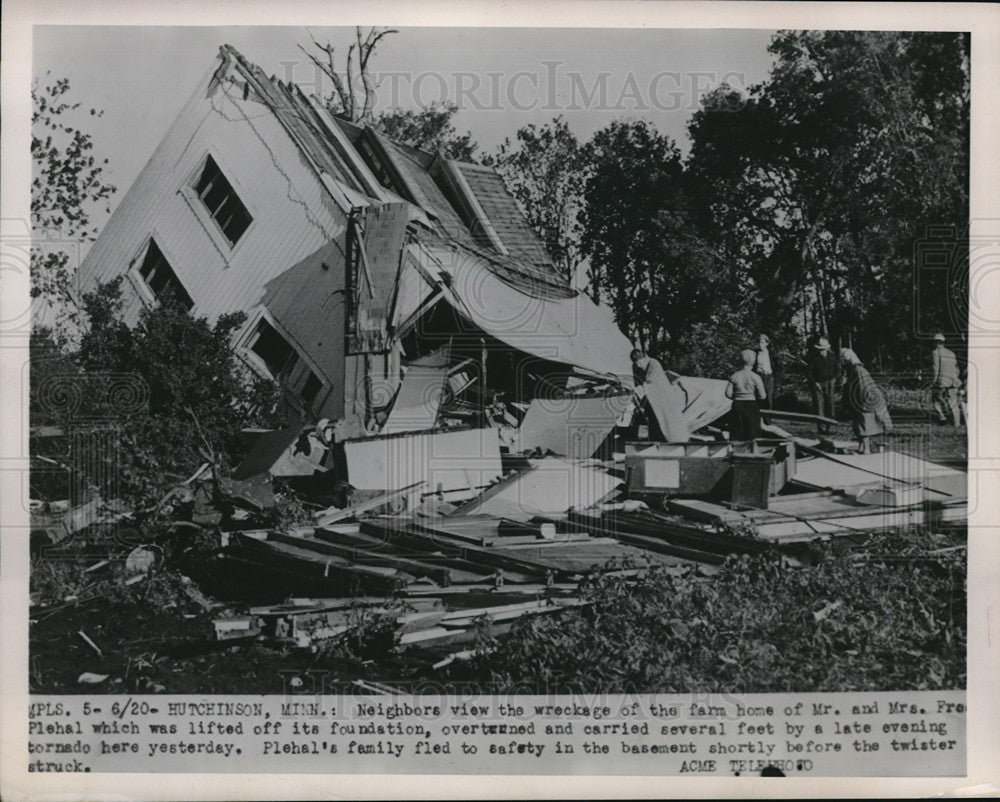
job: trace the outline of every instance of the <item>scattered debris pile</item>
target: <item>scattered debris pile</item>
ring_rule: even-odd
[[[424,446],[413,451],[418,457],[392,473],[391,450],[380,464],[369,450],[347,455],[379,473],[376,483],[408,482],[392,490],[352,492],[347,502],[314,511],[310,525],[225,532],[221,560],[238,567],[243,576],[259,576],[288,588],[292,597],[308,594],[312,599],[252,609],[238,623],[220,622],[220,637],[269,638],[312,648],[325,639],[344,637],[359,625],[355,609],[360,605],[370,614],[388,615],[389,643],[395,649],[438,649],[474,641],[474,620],[507,624],[521,615],[557,614],[580,603],[580,583],[600,571],[635,577],[655,563],[677,573],[710,579],[729,556],[781,550],[790,564],[799,565],[810,541],[920,524],[960,521],[968,514],[963,472],[888,451],[873,455],[830,454],[806,438],[770,437],[742,444],[721,440],[674,443],[622,440],[612,429],[612,456],[605,460],[496,450],[481,463],[444,449],[445,471],[459,472],[465,461],[490,474],[467,482],[462,493],[448,494],[417,476],[435,475],[428,467],[440,453]],[[483,430],[446,431],[468,436],[472,455],[480,455]],[[406,606],[400,612],[385,609],[386,598]],[[422,434],[434,443],[440,432]]]

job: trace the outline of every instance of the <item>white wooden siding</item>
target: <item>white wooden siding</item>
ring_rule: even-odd
[[[259,303],[265,283],[331,240],[342,244],[347,215],[333,200],[314,169],[267,107],[253,98],[242,100],[242,89],[226,77],[215,83],[210,72],[198,87],[92,247],[81,268],[81,287],[87,292],[97,283],[125,273],[137,257],[141,258],[144,243],[153,236],[196,305],[191,313],[214,321],[222,314],[240,309],[252,314]],[[195,206],[200,200],[184,189],[211,153],[255,220],[234,248],[220,247],[222,237],[208,228],[215,223]],[[130,282],[123,281],[126,322],[134,326],[144,302]]]

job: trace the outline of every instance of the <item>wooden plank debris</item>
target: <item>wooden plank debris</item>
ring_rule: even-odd
[[[269,541],[284,543],[306,549],[347,559],[352,562],[370,566],[383,566],[390,567],[415,577],[426,576],[443,586],[452,584],[452,571],[446,568],[391,554],[380,553],[351,546],[343,546],[320,539],[277,532],[269,534]]]
[[[344,520],[356,517],[366,512],[377,509],[405,496],[416,493],[424,486],[425,482],[421,480],[396,490],[382,494],[346,508],[329,507],[315,514],[314,519],[318,526],[328,526]]]
[[[810,413],[805,413],[771,409],[761,409],[761,418],[768,419],[786,420],[798,422],[805,422],[835,426],[840,423],[836,420],[831,418]]]
[[[828,492],[824,494],[795,494],[773,497],[768,510],[755,509],[737,510],[703,500],[672,500],[670,510],[715,523],[733,525],[746,524],[754,527],[759,537],[776,542],[794,542],[891,529],[914,524],[933,523],[960,520],[967,516],[967,505],[961,502],[945,504],[925,503],[908,507],[881,507],[859,504],[849,496]]]
[[[382,597],[353,597],[349,598],[310,598],[288,599],[284,604],[257,606],[249,608],[249,614],[261,617],[278,616],[285,616],[306,613],[348,609],[359,609],[367,607],[384,607],[387,603],[387,599]],[[442,608],[441,599],[433,597],[407,599],[406,604],[418,612]]]
[[[814,455],[814,459],[800,460],[797,466],[795,481],[805,486],[829,489],[841,489],[871,485],[876,477],[901,485],[919,485],[931,491],[932,498],[943,499],[950,497],[958,499],[967,498],[967,476],[965,472],[893,451],[862,455],[830,455],[813,448],[800,446],[801,450]]]
[[[362,532],[398,541],[403,540],[412,546],[417,546],[452,554],[481,565],[532,576],[544,576],[549,566],[543,566],[536,561],[522,559],[507,553],[503,550],[477,546],[470,543],[459,542],[421,523],[408,523],[399,520],[391,522],[365,521],[362,525]],[[559,575],[573,575],[576,571],[556,569]]]
[[[324,528],[315,530],[315,538],[334,543],[356,546],[380,554],[395,554],[416,559],[423,563],[447,567],[452,570],[455,581],[482,581],[491,569],[485,568],[480,564],[465,559],[458,553],[443,554],[440,549],[431,549],[424,547],[416,547],[405,540],[390,540],[360,532],[336,532]],[[457,571],[463,572],[474,579],[456,576]]]
[[[686,562],[719,565],[725,561],[725,555],[689,548],[671,543],[658,537],[627,530],[610,520],[605,520],[598,516],[589,517],[581,513],[572,513],[568,522],[562,525],[579,527],[595,533],[601,533],[615,538],[623,543],[663,556],[675,558]]]
[[[577,461],[552,458],[532,461],[530,467],[508,477],[456,511],[457,515],[485,514],[525,521],[539,514],[560,514],[571,508],[587,508],[599,503],[614,495],[621,485],[621,479],[590,461]]]
[[[324,580],[336,587],[346,596],[353,595],[361,588],[379,592],[391,592],[409,583],[414,577],[391,568],[356,564],[342,558],[331,555],[322,555],[313,551],[282,543],[241,537],[235,532],[228,555],[270,570],[281,569],[285,575],[310,580]]]
[[[103,657],[103,652],[97,645],[83,630],[79,630],[77,634],[81,637],[82,640],[96,652],[99,657]]]

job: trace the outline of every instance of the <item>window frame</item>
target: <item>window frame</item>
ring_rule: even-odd
[[[301,350],[297,343],[275,319],[265,307],[250,319],[244,333],[240,339],[239,351],[249,366],[264,378],[278,383],[295,402],[304,409],[312,410],[317,399],[325,398],[330,389],[330,384],[313,360]],[[295,361],[290,367],[277,375],[272,374],[265,361],[253,349],[256,334],[261,322],[266,322],[288,345],[292,350]],[[306,369],[306,375],[304,379],[293,386],[283,378],[295,367],[300,362]],[[319,383],[319,388],[312,400],[306,400],[301,394],[312,375]]]
[[[245,199],[250,195],[242,185],[233,178],[234,173],[215,151],[205,151],[197,161],[195,167],[178,190],[210,236],[218,250],[227,257],[235,252],[243,242],[247,240],[259,220],[259,211]],[[196,189],[205,171],[209,158],[214,163],[219,173],[228,184],[233,194],[243,207],[250,218],[250,223],[234,243],[230,241],[222,226]]]
[[[284,331],[276,325],[270,315],[265,313],[257,317],[253,324],[248,330],[243,345],[249,358],[263,371],[267,378],[279,382],[293,370],[296,364],[301,357],[297,348]],[[264,358],[253,349],[260,335],[259,330],[265,322],[284,342],[291,352],[291,356],[276,374]]]
[[[191,306],[185,310],[189,314],[193,314],[198,305],[196,300],[178,274],[174,267],[175,261],[169,256],[161,243],[161,239],[154,230],[146,237],[130,262],[127,276],[139,293],[141,299],[146,306],[158,307],[162,302],[142,272],[143,267],[152,246],[156,247],[162,259],[170,270],[175,281],[180,285],[184,292],[191,301]]]

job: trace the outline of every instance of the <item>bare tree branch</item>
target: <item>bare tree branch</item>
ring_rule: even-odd
[[[335,92],[317,98],[334,113],[341,115],[354,122],[368,124],[372,122],[377,86],[370,69],[370,61],[381,39],[399,30],[371,28],[365,35],[360,27],[356,27],[354,41],[347,48],[346,59],[342,70],[337,68],[336,49],[328,40],[324,45],[310,34],[313,46],[320,54],[313,52],[299,45],[299,48],[322,73],[331,80]]]

